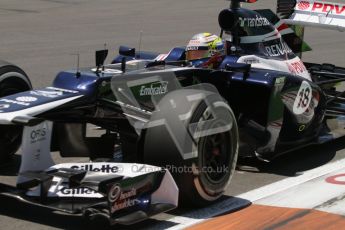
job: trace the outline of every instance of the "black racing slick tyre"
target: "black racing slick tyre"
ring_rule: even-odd
[[[218,94],[196,90],[189,90],[183,89],[171,93],[165,96],[158,104],[158,111],[153,114],[148,127],[145,132],[144,143],[144,159],[145,163],[166,167],[172,174],[179,188],[180,194],[180,205],[190,205],[200,207],[206,206],[220,198],[228,187],[235,168],[238,154],[238,130],[235,117],[230,107]],[[186,102],[186,98],[193,98],[196,100]],[[205,97],[201,99],[194,95],[204,95]]]
[[[0,98],[6,96],[24,91],[30,90],[32,87],[31,83],[28,77],[24,71],[18,67],[14,65],[1,61],[0,62]],[[0,164],[7,162],[18,149],[20,147],[22,135],[23,128],[21,126],[9,125],[0,125]],[[7,104],[0,101],[0,108]]]

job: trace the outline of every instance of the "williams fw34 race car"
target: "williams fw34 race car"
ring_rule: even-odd
[[[345,135],[345,100],[340,85],[345,79],[345,68],[327,64],[303,63],[300,58],[301,53],[311,48],[303,41],[303,26],[317,26],[339,30],[345,29],[345,6],[341,4],[302,0],[279,0],[277,14],[269,10],[250,10],[241,7],[241,2],[252,3],[256,0],[234,0],[219,15],[220,34],[226,45],[226,54],[217,58],[218,63],[211,68],[204,67],[213,57],[190,62],[186,58],[186,47],[175,47],[167,55],[143,51],[137,52],[134,48],[122,46],[111,64],[104,65],[108,50],[96,51],[96,67],[59,72],[51,87],[33,90],[29,79],[23,71],[14,65],[4,62],[0,62],[0,159],[3,164],[21,147],[22,160],[16,187],[1,184],[0,193],[27,202],[71,213],[81,213],[90,218],[107,218],[111,224],[132,224],[177,207],[179,203],[205,206],[219,199],[228,187],[236,165],[237,158],[252,156],[264,161],[269,161],[280,155],[307,145],[320,144]],[[62,157],[89,157],[91,162],[55,164],[50,155],[51,151],[59,151]],[[87,135],[89,123],[103,133],[92,137]]]

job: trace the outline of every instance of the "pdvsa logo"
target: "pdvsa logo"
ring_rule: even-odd
[[[308,1],[301,1],[297,4],[297,8],[300,10],[307,10],[310,6],[310,2]]]
[[[318,2],[314,2],[312,9],[312,12],[320,12],[329,14],[333,14],[340,15],[340,14],[344,15],[345,13],[345,6],[343,5],[338,4],[334,3],[328,3]]]

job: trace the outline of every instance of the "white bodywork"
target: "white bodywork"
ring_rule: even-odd
[[[289,19],[284,21],[288,24],[293,24],[309,26],[315,26],[333,29],[341,31],[345,31],[345,5],[340,3],[335,3],[322,1],[308,0],[297,0],[297,3],[294,9],[294,12]]]
[[[84,96],[80,92],[72,90],[65,89],[52,87],[48,87],[40,89],[27,91],[12,95],[7,96],[0,99],[0,125],[6,125],[15,124],[14,119],[18,117],[29,117],[27,118],[33,117],[48,111],[65,104],[76,100]]]
[[[66,168],[87,171],[85,178],[90,179],[95,178],[96,181],[99,176],[110,174],[118,176],[123,176],[123,179],[132,178],[151,173],[161,171],[163,168],[149,165],[129,163],[95,162],[75,163],[66,163],[55,165],[50,152],[50,148],[52,128],[52,122],[45,121],[38,125],[31,127],[24,127],[22,147],[22,160],[19,173],[24,173],[28,171],[50,171],[54,169]],[[87,198],[104,198],[104,196],[96,191],[85,187],[69,188],[67,179],[54,176],[52,185],[49,190],[47,196],[50,197],[54,197]],[[159,187],[151,196],[151,203],[168,203],[177,206],[178,202],[178,188],[169,171],[165,171],[165,174]],[[36,188],[27,192],[27,196],[40,196],[40,186],[37,186]],[[31,179],[19,174],[17,181],[17,183],[22,183]]]
[[[240,57],[237,62],[240,63],[244,63],[251,64],[252,67],[256,68],[274,70],[289,73],[291,74],[300,76],[306,79],[311,80],[311,77],[308,71],[299,57],[296,56],[295,58],[288,60],[281,61],[283,60],[266,59],[255,55],[246,55],[241,57]]]

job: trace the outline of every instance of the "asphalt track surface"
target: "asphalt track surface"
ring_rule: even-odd
[[[76,57],[72,54],[79,53],[81,58],[81,66],[94,66],[94,51],[103,48],[105,43],[110,51],[110,56],[115,56],[119,45],[124,44],[135,47],[139,47],[139,35],[142,30],[141,50],[168,52],[171,47],[183,45],[196,33],[208,31],[219,34],[217,18],[219,11],[228,6],[228,2],[221,0],[191,0],[187,1],[149,0],[38,0],[0,0],[0,58],[17,64],[27,72],[36,88],[50,85],[59,70],[75,68],[76,64]],[[345,158],[345,138],[320,146],[305,148],[280,158],[270,164],[266,164],[244,161],[238,168],[226,196],[237,195],[280,180],[298,175],[304,171],[318,167],[339,159]],[[77,216],[63,215],[46,209],[20,203],[12,200],[1,198],[0,219],[0,229],[87,229],[96,227]],[[304,61],[322,63],[331,63],[345,67],[345,34],[333,31],[311,28],[307,28],[305,38],[315,51],[304,54]],[[179,209],[170,213],[158,216],[158,220],[150,220],[130,228],[131,229],[154,226],[160,220],[166,220],[172,217],[185,215],[191,210]],[[12,165],[4,167],[0,170],[2,182],[11,183],[15,182],[16,166],[20,160],[18,155]],[[265,0],[250,6],[256,8],[270,8],[274,10],[276,4],[274,0]]]

